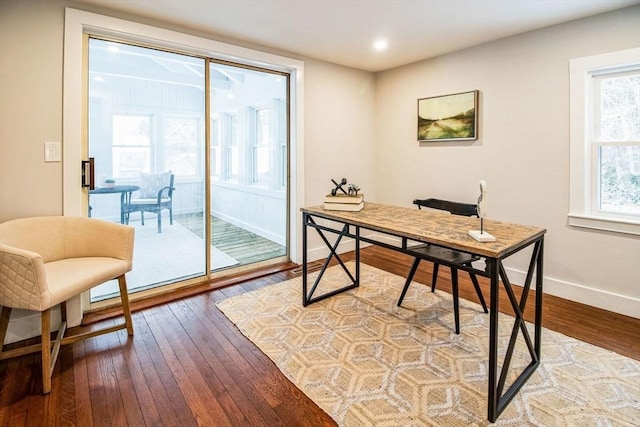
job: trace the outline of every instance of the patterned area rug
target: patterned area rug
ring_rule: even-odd
[[[461,334],[454,334],[451,294],[431,293],[429,287],[415,283],[410,287],[402,307],[395,306],[405,279],[363,264],[360,287],[302,308],[301,278],[294,279],[221,301],[217,305],[231,321],[274,362],[286,376],[342,426],[452,426],[487,425],[488,316],[479,305],[461,300]],[[637,425],[640,420],[640,362],[543,328],[542,363],[494,424],[500,426],[586,426]],[[346,283],[346,276],[340,267],[331,267],[325,274],[319,293]],[[514,318],[500,314],[500,348],[504,351]],[[512,365],[525,366],[530,359],[525,347],[518,344]],[[346,263],[352,272],[354,264]]]

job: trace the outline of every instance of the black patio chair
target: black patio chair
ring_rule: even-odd
[[[125,215],[125,223],[129,225],[130,214],[134,212],[140,212],[142,225],[144,226],[144,212],[149,212],[157,214],[157,223],[158,233],[162,233],[162,210],[165,209],[169,211],[169,215],[170,225],[173,225],[173,211],[172,202],[174,187],[174,175],[170,171],[158,174],[142,174],[140,182],[140,190],[133,195],[130,201],[126,202],[124,207]]]

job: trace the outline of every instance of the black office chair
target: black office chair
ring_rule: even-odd
[[[162,209],[168,209],[170,224],[173,225],[173,218],[172,199],[174,188],[174,175],[170,171],[158,174],[142,174],[139,193],[129,201],[125,203],[125,223],[129,224],[130,213],[139,211],[141,214],[141,222],[144,227],[144,212],[149,212],[157,214],[157,223],[158,233],[162,232]]]
[[[415,254],[415,259],[412,266],[397,304],[400,307],[419,264],[422,259],[426,259],[433,260],[434,264],[433,269],[431,291],[435,291],[439,265],[436,259],[449,264],[471,267],[473,262],[480,260],[480,257],[462,252],[429,244],[422,244],[411,248],[411,252]],[[447,211],[454,215],[477,216],[477,205],[454,202],[431,198],[422,200],[417,199],[412,202],[420,208],[423,207]],[[459,335],[459,312],[458,289],[458,281],[457,268],[452,265],[451,270],[455,325],[455,332]],[[469,272],[470,277],[485,313],[489,313],[476,276],[475,274]]]

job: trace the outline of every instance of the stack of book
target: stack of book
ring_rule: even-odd
[[[343,194],[339,194],[334,196],[330,194],[325,196],[324,209],[330,210],[351,211],[356,212],[362,210],[364,207],[364,198],[363,193],[355,196],[351,196]]]

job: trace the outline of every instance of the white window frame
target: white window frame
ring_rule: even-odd
[[[214,115],[211,119],[211,123],[210,128],[212,132],[210,138],[211,174],[210,178],[216,181],[220,181],[222,174],[222,163],[221,154],[222,150],[221,133],[221,122],[218,116]]]
[[[599,171],[594,165],[593,151],[594,147],[590,133],[593,129],[594,93],[593,76],[610,70],[612,71],[640,64],[640,48],[631,49],[570,60],[570,210],[568,215],[569,225],[579,227],[636,235],[640,235],[640,219],[627,215],[619,215],[600,212],[594,208],[594,198],[598,197],[595,176]]]
[[[250,182],[252,186],[265,187],[269,184],[267,181],[261,180],[258,171],[258,153],[261,148],[265,148],[268,150],[270,147],[272,138],[269,136],[266,140],[262,140],[261,128],[259,124],[259,116],[261,111],[266,111],[268,116],[269,133],[273,133],[273,112],[267,103],[251,106],[251,171]],[[273,171],[273,166],[271,160],[268,160],[270,173]]]
[[[234,165],[239,168],[240,160],[240,139],[239,135],[240,129],[240,117],[237,111],[233,110],[234,111],[225,112],[224,115],[222,138],[223,147],[224,180],[233,183],[238,183],[240,179],[240,170],[233,171]]]

